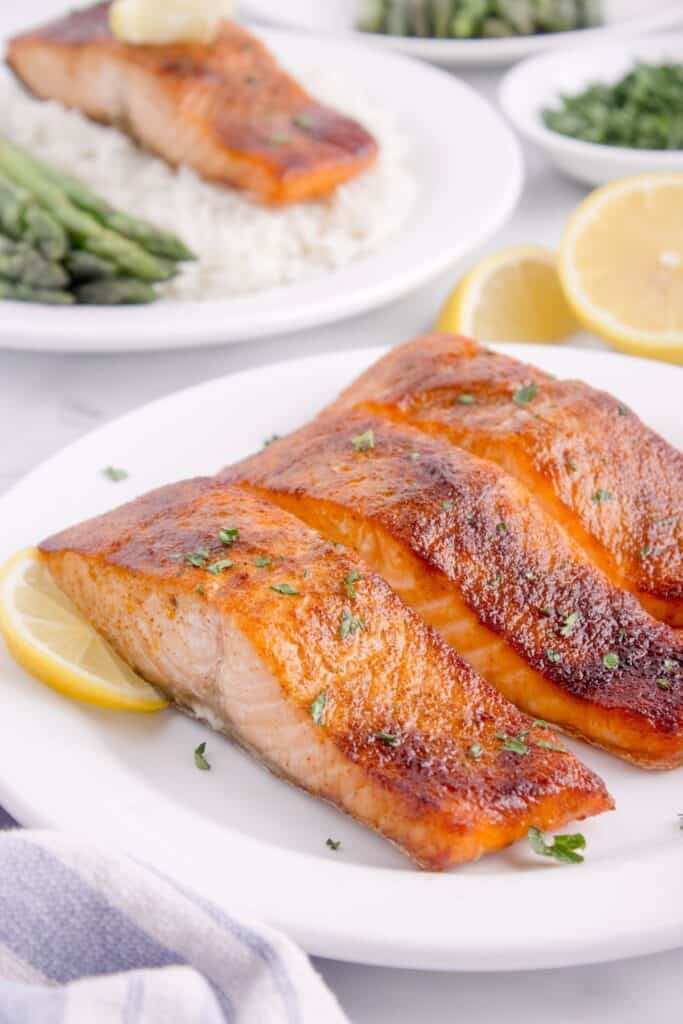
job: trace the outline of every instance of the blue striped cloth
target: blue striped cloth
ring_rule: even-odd
[[[10,829],[14,822],[0,811],[0,896],[0,1024],[227,1024],[342,1024],[347,1020],[304,954],[282,936],[262,926],[248,925],[137,862],[86,846],[82,840],[58,833]]]

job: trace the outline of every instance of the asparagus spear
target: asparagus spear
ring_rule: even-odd
[[[68,275],[60,264],[47,260],[37,251],[24,244],[17,244],[13,246],[4,245],[0,254],[0,277],[8,280],[35,288],[50,289],[63,289],[68,283]]]
[[[151,253],[175,261],[192,260],[196,258],[189,248],[176,236],[142,219],[132,217],[115,209],[110,203],[95,193],[82,181],[24,152],[24,157],[32,163],[35,169],[63,191],[69,200],[79,208],[95,217],[106,227],[139,243]]]
[[[145,281],[167,280],[174,271],[167,263],[146,251],[136,243],[104,227],[93,217],[78,209],[59,188],[37,170],[23,152],[5,139],[0,139],[0,172],[27,189],[61,224],[74,239],[86,250],[113,262],[123,271]]]
[[[92,305],[111,305],[144,304],[154,302],[157,296],[154,290],[149,284],[132,278],[121,277],[119,278],[96,280],[79,285],[73,290],[77,300],[80,304]]]
[[[25,284],[10,281],[0,278],[0,299],[51,305],[69,305],[74,303],[74,297],[66,291],[40,288],[35,288]]]
[[[57,261],[64,259],[69,247],[69,242],[66,232],[61,224],[45,210],[40,206],[33,204],[27,207],[23,216],[23,224],[24,228],[22,236],[23,240],[34,247],[48,260]]]
[[[110,279],[116,277],[118,273],[117,267],[112,263],[84,250],[73,249],[67,256],[65,262],[66,269],[71,279],[78,284],[96,280]]]

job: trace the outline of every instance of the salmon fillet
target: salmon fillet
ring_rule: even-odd
[[[420,866],[439,870],[514,842],[534,826],[547,830],[613,806],[601,780],[558,744],[556,736],[518,711],[474,672],[352,552],[331,544],[285,511],[245,491],[207,478],[167,486],[111,513],[61,533],[40,545],[54,579],[128,663],[185,709],[242,743],[279,775],[329,801],[394,842]]]
[[[359,411],[329,413],[222,474],[225,481],[243,483],[295,514],[328,537],[354,548],[426,622],[430,624],[482,675],[520,708],[637,764],[653,768],[671,768],[683,763],[683,639],[670,627],[652,618],[632,595],[613,584],[519,482],[495,465],[454,446],[447,438]]]
[[[13,71],[34,94],[75,109],[100,122],[117,126],[172,165],[187,164],[205,179],[241,188],[265,203],[284,204],[324,196],[371,165],[379,152],[375,140],[359,123],[317,102],[284,70],[258,39],[233,22],[224,22],[214,43],[135,46],[117,41],[109,31],[109,3],[100,3],[13,38],[8,45],[8,62]]]
[[[347,389],[338,404],[340,408],[362,406],[398,421],[410,423],[431,434],[439,434],[471,452],[496,463],[530,489],[547,513],[565,528],[597,566],[609,575],[613,582],[632,591],[651,614],[675,627],[683,627],[683,456],[616,399],[581,382],[557,380],[535,368],[485,348],[474,341],[451,335],[422,336],[389,352]]]

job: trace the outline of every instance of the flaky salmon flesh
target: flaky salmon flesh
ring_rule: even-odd
[[[671,768],[683,763],[683,636],[647,613],[632,594],[615,585],[521,483],[494,464],[455,446],[448,438],[361,411],[346,409],[321,415],[315,422],[222,473],[223,480],[249,485],[258,494],[280,504],[326,536],[351,547],[475,669],[519,707],[628,760],[650,768]]]
[[[165,487],[119,509],[46,540],[40,547],[56,582],[128,663],[181,707],[234,738],[279,775],[330,802],[395,843],[420,866],[436,870],[476,858],[522,837],[532,825],[546,830],[609,809],[613,804],[602,782],[564,748],[558,736],[517,710],[454,652],[351,550],[332,544],[286,511],[246,490],[207,478]]]
[[[557,380],[546,373],[461,337],[444,334],[423,337],[395,348],[349,387],[338,404],[338,408],[362,408],[444,437],[460,447],[493,462],[530,489],[548,517],[560,525],[615,584],[631,591],[651,614],[675,627],[683,627],[683,454],[642,423],[635,413],[617,399],[578,381]]]
[[[7,57],[11,69],[34,94],[78,110],[97,121],[119,127],[173,166],[187,164],[205,179],[242,189],[267,204],[284,204],[324,196],[371,165],[379,152],[375,139],[357,122],[319,103],[279,66],[263,43],[233,22],[223,21],[217,38],[212,44],[132,45],[117,41],[109,30],[109,3],[99,3],[11,39]]]

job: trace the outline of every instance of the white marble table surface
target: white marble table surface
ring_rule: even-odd
[[[0,351],[0,422],[5,440],[0,447],[0,493],[52,453],[96,427],[137,406],[181,388],[242,369],[314,353],[395,342],[428,327],[458,269],[416,293],[380,311],[336,325],[290,336],[211,349],[132,355],[53,355]],[[355,1024],[446,1024],[454,1021],[493,1024],[506,1020],[528,1024],[643,1024],[670,1024],[683,1016],[683,950],[626,962],[562,970],[508,974],[453,974],[386,970],[321,961],[317,964]],[[486,245],[486,250],[513,243],[557,244],[566,215],[583,194],[580,188],[560,178],[537,153],[526,152],[527,182],[522,202],[508,224]],[[63,0],[6,0],[0,12],[3,33],[39,14],[63,9]],[[468,72],[464,77],[477,88],[494,98],[498,76],[488,72]],[[587,339],[582,344],[599,345]]]

